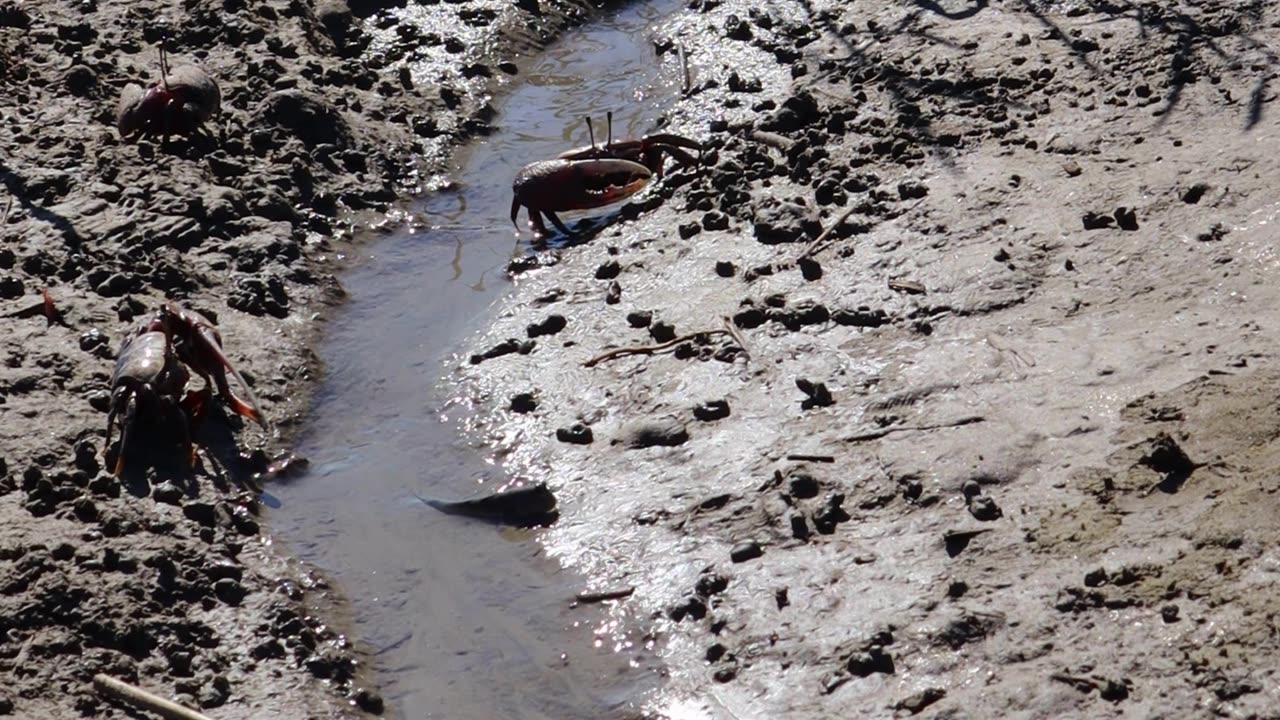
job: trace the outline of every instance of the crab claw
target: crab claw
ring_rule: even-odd
[[[605,206],[629,197],[644,187],[654,174],[643,165],[629,160],[615,159],[569,160],[558,159],[532,163],[521,170],[514,179],[513,188],[518,205],[550,211],[584,210]]]

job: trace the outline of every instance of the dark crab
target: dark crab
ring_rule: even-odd
[[[187,371],[177,359],[168,335],[164,332],[150,331],[144,328],[127,337],[120,350],[112,378],[112,391],[107,423],[105,448],[109,451],[113,430],[120,415],[121,438],[112,473],[118,476],[123,470],[131,436],[140,412],[146,417],[174,423],[180,431],[188,464],[194,466],[195,456],[181,397],[189,376]]]
[[[165,139],[170,135],[189,135],[194,133],[203,123],[220,110],[221,95],[217,84],[205,70],[194,65],[183,65],[169,69],[165,47],[162,41],[160,48],[161,78],[146,88],[134,83],[124,86],[117,106],[116,117],[117,128],[122,138],[129,142],[141,135],[158,135]]]
[[[519,229],[518,216],[521,206],[528,209],[531,223],[538,238],[548,233],[541,216],[546,215],[558,230],[568,236],[574,236],[555,213],[562,211],[584,210],[602,207],[630,197],[644,187],[654,175],[662,177],[667,154],[683,165],[694,164],[699,160],[687,150],[702,150],[701,143],[675,134],[656,134],[637,139],[613,140],[611,134],[612,113],[608,113],[609,135],[605,145],[596,145],[590,119],[586,120],[592,145],[567,151],[556,159],[531,163],[520,170],[513,183],[512,221]]]
[[[197,395],[199,408],[212,394],[212,386],[216,387],[223,401],[235,412],[256,422],[266,430],[267,426],[260,409],[260,404],[252,389],[223,352],[221,335],[213,322],[197,311],[170,302],[163,305],[147,326],[148,330],[164,332],[174,343],[177,357],[205,381],[205,386]],[[234,377],[249,401],[242,400],[231,391],[227,379],[228,372]]]

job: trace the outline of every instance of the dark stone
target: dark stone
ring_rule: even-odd
[[[639,329],[650,326],[653,316],[652,311],[632,311],[626,316],[626,320],[631,327]]]
[[[593,442],[593,434],[590,427],[580,423],[576,423],[568,428],[560,428],[556,430],[556,437],[560,442],[583,445],[589,444]]]
[[[217,519],[217,514],[215,506],[206,502],[193,502],[183,505],[183,514],[189,519],[207,527],[212,527],[216,525]]]
[[[823,275],[823,270],[820,264],[815,260],[809,257],[802,257],[797,262],[804,279],[811,282],[821,279]]]
[[[181,505],[184,495],[181,489],[169,482],[164,482],[155,486],[152,491],[152,497],[157,502],[173,505]]]
[[[385,709],[383,698],[376,692],[367,688],[360,688],[354,693],[353,698],[357,706],[362,710],[370,714],[379,715],[383,713]]]
[[[815,478],[808,474],[803,472],[795,472],[790,477],[788,491],[791,496],[798,499],[806,499],[816,497],[820,491],[820,487],[818,482]]]
[[[1139,229],[1136,213],[1133,209],[1122,206],[1115,210],[1114,216],[1120,229],[1128,231],[1135,231]]]
[[[807,397],[801,404],[802,409],[809,409],[817,407],[826,407],[834,404],[835,402],[828,388],[821,382],[816,383],[803,378],[796,378],[795,384]]]
[[[752,541],[747,541],[736,545],[731,549],[730,556],[731,561],[735,563],[740,563],[761,557],[763,554],[763,548],[759,543]]]
[[[675,327],[669,323],[660,321],[650,325],[649,332],[652,338],[659,343],[664,343],[673,340],[676,336]]]
[[[905,200],[912,199],[918,199],[926,197],[929,191],[928,186],[919,180],[911,179],[907,179],[900,182],[898,186],[898,193],[901,199]]]
[[[736,267],[732,262],[726,261],[718,261],[715,266],[715,271],[717,275],[723,278],[729,278],[734,276],[736,272]]]
[[[247,592],[243,586],[236,580],[229,578],[224,578],[216,581],[213,585],[213,590],[216,597],[226,604],[235,606],[240,604]]]
[[[730,416],[730,406],[726,400],[712,400],[693,407],[693,413],[695,418],[704,422],[708,422],[724,418]]]
[[[1106,229],[1112,227],[1116,220],[1111,216],[1099,214],[1091,211],[1086,213],[1082,218],[1082,222],[1084,230],[1093,230]]]
[[[1003,516],[1003,512],[998,506],[993,499],[988,496],[981,495],[969,499],[968,504],[968,509],[971,515],[976,519],[982,521],[992,521],[998,519]]]
[[[953,580],[949,585],[947,591],[947,596],[953,599],[957,599],[963,596],[968,592],[969,588],[968,584],[961,580]]]
[[[528,337],[535,338],[540,336],[556,334],[566,327],[567,321],[565,317],[556,313],[547,317],[540,323],[536,323],[530,324],[527,328]]]
[[[426,504],[446,514],[477,518],[520,527],[548,526],[558,519],[557,500],[545,483],[535,483],[467,500],[452,502],[430,499],[425,500]]]
[[[534,411],[537,407],[537,402],[533,393],[520,393],[513,396],[510,401],[510,410],[517,413],[526,414]]]
[[[904,710],[914,715],[921,712],[931,705],[944,698],[946,694],[945,690],[941,688],[930,687],[920,691],[906,698],[895,705],[895,709]]]
[[[707,613],[707,607],[705,603],[702,599],[695,597],[691,597],[671,608],[668,613],[669,617],[675,622],[679,622],[687,617],[697,620],[703,619]]]
[[[77,97],[90,97],[98,86],[98,78],[93,69],[84,65],[77,64],[68,69],[64,75],[64,84],[70,94]]]
[[[678,225],[678,233],[680,238],[686,240],[693,237],[702,231],[701,225],[696,222],[691,222]]]
[[[598,266],[595,275],[596,279],[607,280],[616,278],[620,275],[621,267],[619,263],[615,260],[609,260]]]
[[[1173,623],[1178,621],[1180,612],[1179,607],[1175,604],[1168,604],[1163,606],[1160,611],[1162,619],[1165,623]]]

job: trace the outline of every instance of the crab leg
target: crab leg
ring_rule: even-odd
[[[120,443],[116,461],[113,470],[113,475],[119,478],[124,468],[127,448],[131,432],[131,428],[136,420],[137,408],[137,397],[131,397],[128,402],[124,420],[122,426]]]
[[[551,221],[558,230],[569,237],[575,237],[575,235],[558,217],[555,213],[549,210],[544,210],[543,212]]]

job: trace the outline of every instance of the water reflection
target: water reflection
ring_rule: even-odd
[[[503,270],[514,248],[510,221],[511,180],[520,166],[588,142],[583,116],[615,112],[616,134],[643,134],[679,92],[679,72],[658,63],[647,26],[680,6],[667,0],[637,4],[610,19],[569,35],[539,59],[495,101],[497,132],[458,155],[454,185],[423,200],[396,224],[404,229],[373,244],[343,278],[351,299],[331,324],[322,355],[328,371],[300,451],[311,458],[313,470],[304,480],[271,488],[281,506],[271,516],[277,537],[334,575],[355,601],[356,634],[376,648],[382,688],[391,707],[405,718],[562,720],[613,717],[653,681],[652,638],[632,638],[628,626],[594,606],[570,607],[583,582],[543,556],[529,532],[510,532],[429,511],[414,496],[467,497],[478,485],[503,482],[503,472],[441,419],[451,389],[436,386],[445,362],[484,321],[494,302],[508,287]],[[426,218],[418,227],[408,227],[414,215]],[[435,17],[421,8],[403,12]]]

